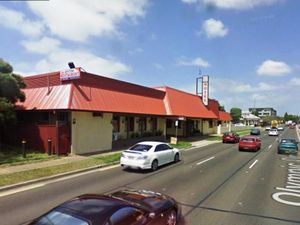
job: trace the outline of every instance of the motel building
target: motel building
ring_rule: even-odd
[[[229,114],[218,111],[219,104],[216,100],[208,99],[208,106],[204,105],[200,96],[188,93],[166,86],[151,88],[122,81],[84,72],[79,68],[64,71],[48,73],[23,78],[27,86],[24,90],[26,97],[25,102],[17,102],[17,109],[18,125],[11,127],[8,133],[13,134],[6,137],[8,142],[20,144],[22,140],[26,140],[26,147],[46,151],[47,152],[50,146],[52,154],[86,154],[103,152],[126,147],[143,140],[153,140],[162,141],[169,140],[170,136],[185,137],[198,136],[217,133],[219,125],[225,122],[229,122],[231,118]]]

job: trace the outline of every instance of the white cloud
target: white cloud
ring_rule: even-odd
[[[289,82],[290,85],[295,86],[300,86],[300,78],[298,78],[294,77],[296,78],[292,78]]]
[[[87,50],[77,49],[73,49],[61,48],[59,40],[48,38],[42,38],[41,40],[33,42],[25,41],[24,40],[23,44],[28,51],[37,53],[42,54],[44,58],[33,64],[31,63],[19,63],[20,68],[16,67],[16,71],[31,71],[29,72],[19,72],[20,74],[24,75],[29,75],[48,72],[49,71],[54,71],[61,70],[67,68],[67,63],[71,61],[78,67],[82,66],[84,70],[88,72],[111,77],[118,77],[118,76],[131,71],[131,68],[127,65],[112,57],[104,57],[98,56]],[[48,46],[43,46],[43,44],[48,44]]]
[[[208,38],[212,38],[223,37],[227,35],[228,34],[228,30],[220,20],[216,20],[212,18],[209,19],[203,22],[202,27],[203,32],[205,33]]]
[[[53,51],[59,47],[61,43],[59,40],[51,38],[45,37],[44,37],[39,41],[24,41],[20,43],[25,47],[26,51],[27,50],[34,53],[45,54],[49,53],[52,51]]]
[[[291,67],[284,62],[270,60],[266,60],[258,67],[257,72],[258,75],[275,76],[282,76],[288,74],[292,71]]]
[[[279,1],[280,0],[203,0],[203,2],[205,5],[212,6],[219,8],[226,9],[238,9],[236,10],[251,9],[259,6],[270,5],[271,5]]]
[[[258,83],[258,84],[257,88],[254,88],[258,91],[272,91],[281,89],[283,88],[279,85],[274,85],[262,82]]]
[[[199,1],[197,0],[180,0],[184,3],[191,4],[197,3]]]
[[[182,2],[189,4],[198,3],[198,4],[202,3],[207,6],[210,7],[214,7],[224,9],[228,9],[243,10],[250,9],[261,6],[267,6],[272,5],[278,2],[283,1],[281,0],[182,0]]]
[[[42,2],[30,1],[28,4],[31,10],[42,19],[44,23],[49,29],[51,33],[68,40],[85,42],[90,36],[118,35],[121,33],[118,28],[118,25],[125,19],[130,19],[136,23],[136,19],[145,15],[145,9],[148,4],[148,0],[116,0],[112,1],[102,0],[91,0],[87,1],[77,0],[52,0],[50,1]]]
[[[280,85],[276,85],[268,83],[263,82],[253,85],[246,83],[239,82],[234,80],[216,79],[215,79],[213,84],[214,90],[217,90],[218,92],[235,93],[253,93],[277,90],[284,88]]]
[[[136,48],[127,52],[131,55],[134,55],[139,54],[143,52],[143,49],[141,48]]]
[[[211,66],[210,63],[200,57],[198,57],[194,59],[187,59],[183,57],[177,60],[177,65],[184,66],[195,66],[207,68]]]
[[[154,63],[153,65],[155,68],[159,70],[163,70],[164,68],[164,66],[158,63]]]
[[[43,24],[39,22],[26,19],[24,14],[4,7],[0,5],[0,25],[1,25],[8,28],[16,30],[27,36],[32,37],[38,36],[42,34],[44,28]]]

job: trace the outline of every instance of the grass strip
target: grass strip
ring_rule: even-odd
[[[0,175],[0,186],[4,186],[18,183],[30,180],[41,178],[58,174],[72,171],[90,167],[94,166],[108,164],[106,163],[119,162],[121,152],[109,155],[96,157],[92,157],[88,159],[85,159],[78,161],[70,163],[54,166],[42,168],[7,174]]]
[[[221,141],[222,140],[222,136],[211,136],[206,139],[208,141]]]
[[[184,149],[192,147],[192,144],[189,142],[184,141],[180,141],[176,144],[170,144],[172,147],[180,149]]]

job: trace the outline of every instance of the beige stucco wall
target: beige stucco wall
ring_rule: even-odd
[[[74,111],[76,112],[72,112],[72,121],[76,120],[75,124],[72,123],[72,128],[71,135],[72,133],[71,150],[71,154],[80,154],[96,152],[100,151],[109,150],[112,148],[112,126],[111,122],[112,118],[112,113],[103,113],[103,117],[93,117],[92,112],[78,112]]]
[[[217,133],[217,120],[213,120],[213,127],[210,128],[209,126],[209,122],[208,120],[204,120],[203,123],[203,134],[205,135],[209,134],[213,134]]]

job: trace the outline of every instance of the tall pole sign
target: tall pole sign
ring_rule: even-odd
[[[209,76],[207,75],[203,75],[202,78],[202,100],[205,106],[209,105],[208,104],[209,94]]]
[[[196,80],[196,95],[202,96],[202,101],[205,106],[208,106],[209,98],[209,76],[207,75],[202,75],[204,76],[197,77]],[[198,88],[200,83],[201,83],[201,90],[202,88],[201,93],[199,90],[200,88]],[[200,81],[201,79],[201,82]]]

